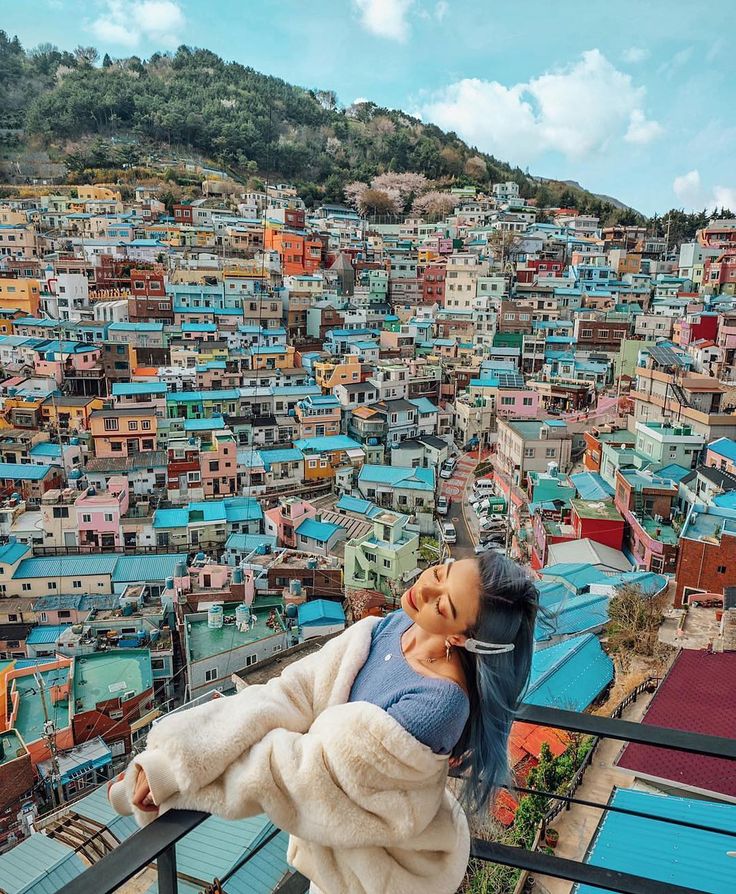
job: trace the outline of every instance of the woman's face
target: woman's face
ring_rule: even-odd
[[[415,623],[428,633],[440,635],[456,645],[462,645],[466,639],[464,632],[474,626],[479,612],[481,593],[481,579],[478,561],[474,559],[464,559],[449,564],[433,566],[425,570],[410,589],[403,594],[401,602],[402,607]]]

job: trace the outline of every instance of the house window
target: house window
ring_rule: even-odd
[[[147,431],[151,429],[151,424],[150,420],[142,420],[141,423],[141,429],[145,431]]]
[[[531,447],[529,447],[524,449],[524,457],[527,458],[533,458],[535,455],[535,449]]]
[[[57,588],[57,583],[55,582],[48,582],[47,584],[47,588],[49,589],[56,590]]]
[[[218,675],[217,668],[212,668],[205,671],[205,682],[211,682],[217,679]]]
[[[25,591],[30,591],[31,589],[31,583],[23,583],[22,586],[22,590]],[[46,620],[45,615],[45,613],[42,613],[42,620]]]
[[[248,667],[256,663],[258,659],[256,655],[248,655],[250,656],[246,656],[246,661],[245,666]]]
[[[68,507],[53,507],[53,517],[56,518],[65,519],[69,517],[69,511]]]
[[[117,431],[119,428],[119,420],[114,417],[106,417],[103,421],[103,426],[105,431]]]
[[[582,329],[580,333],[580,337],[583,338],[591,338],[593,333],[592,334],[592,329]]]
[[[718,565],[716,571],[717,569],[717,573],[721,574],[725,574],[726,572],[726,566],[724,565]]]
[[[522,402],[524,406],[532,406],[533,404],[533,399],[531,398],[523,398]]]
[[[545,455],[547,458],[551,458],[556,456],[556,448],[551,447],[553,448],[546,448]]]
[[[80,580],[76,580],[72,582],[72,587],[76,589],[81,589],[82,587],[82,581]],[[62,613],[61,610],[58,614],[60,618],[62,617]]]

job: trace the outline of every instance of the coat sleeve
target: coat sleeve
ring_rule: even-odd
[[[234,819],[265,813],[274,823],[292,835],[329,847],[346,848],[373,846],[390,847],[420,834],[437,814],[443,795],[448,762],[412,738],[400,725],[377,706],[358,702],[334,706],[322,713],[307,734],[281,728],[272,730],[228,766],[219,777],[197,791],[181,791],[161,808],[195,809]]]
[[[148,736],[146,750],[130,764],[123,779],[111,786],[108,798],[119,813],[129,814],[139,767],[145,771],[155,804],[161,805],[175,794],[200,790],[222,776],[231,764],[275,728],[298,734],[306,732],[331,699],[346,700],[352,680],[365,659],[370,643],[370,628],[360,622],[327,643],[318,651],[286,667],[281,675],[264,684],[248,686],[236,695],[214,699],[202,705],[171,715],[153,726]]]

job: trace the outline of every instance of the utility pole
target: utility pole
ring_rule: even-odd
[[[46,699],[45,682],[40,672],[34,674],[42,704],[42,708],[45,720],[44,725],[44,736],[47,740],[50,753],[50,758],[52,766],[52,784],[51,786],[52,798],[55,803],[58,797],[58,805],[65,803],[65,800],[58,761],[56,742],[56,731],[54,723],[49,716]],[[58,791],[54,786],[58,781]]]

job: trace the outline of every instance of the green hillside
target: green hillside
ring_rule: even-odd
[[[268,175],[294,181],[307,202],[343,200],[343,185],[352,180],[368,181],[381,172],[417,171],[441,185],[488,184],[511,179],[519,183],[522,196],[539,198],[539,204],[573,204],[608,221],[627,221],[633,214],[569,184],[546,181],[543,186],[517,168],[468,146],[456,135],[397,111],[366,103],[343,109],[332,91],[297,87],[239,64],[226,62],[210,51],[181,47],[173,54],[154,54],[149,60],[99,58],[94,48],[78,48],[72,53],[47,45],[26,52],[17,40],[0,31],[0,128],[5,129],[5,156],[40,149],[78,178],[86,169],[117,170],[142,165],[156,152],[198,157],[217,164],[239,178]]]

